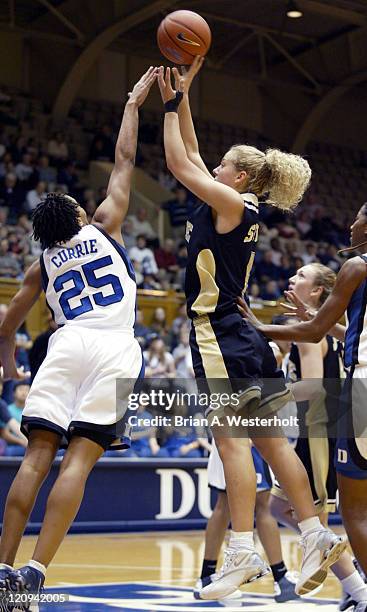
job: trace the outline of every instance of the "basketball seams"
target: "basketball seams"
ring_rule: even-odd
[[[179,50],[188,55],[192,58],[196,57],[195,56],[185,49],[181,48],[182,47],[178,44],[179,42],[170,35],[165,26],[165,21],[167,20],[163,20],[160,25],[161,30],[162,28],[162,33],[167,37],[169,41],[171,41],[172,45],[178,47]],[[159,29],[158,31],[158,43],[159,41]],[[175,63],[173,59],[169,61],[173,61],[173,63]]]
[[[205,52],[207,51],[210,45],[211,40],[210,39],[209,46],[198,33],[193,31],[190,27],[187,26],[187,24],[181,22],[176,19],[173,18],[168,15],[166,18],[169,17],[169,21],[179,26],[199,39],[201,43],[206,50]],[[203,20],[203,25],[207,23]]]

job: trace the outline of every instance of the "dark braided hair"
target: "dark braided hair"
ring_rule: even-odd
[[[40,241],[42,249],[52,248],[61,243],[65,243],[78,233],[81,229],[78,210],[78,203],[67,194],[48,193],[45,199],[40,201],[34,211],[32,216],[33,234],[34,239]]]

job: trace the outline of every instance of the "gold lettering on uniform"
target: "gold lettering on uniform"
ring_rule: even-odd
[[[256,242],[258,241],[259,229],[259,224],[253,224],[249,229],[247,234],[244,240],[244,243],[254,241],[252,242]]]
[[[252,251],[247,265],[246,270],[245,278],[244,287],[243,291],[246,292],[248,287],[248,283],[251,272],[253,265],[255,257],[255,251]]]
[[[187,221],[186,225],[185,238],[188,243],[190,241],[191,233],[193,229],[193,225],[191,222]]]
[[[201,288],[198,296],[192,306],[192,309],[199,315],[211,313],[215,311],[219,296],[219,289],[215,281],[216,266],[214,256],[210,249],[204,249],[199,252],[196,263],[196,268],[199,276]]]

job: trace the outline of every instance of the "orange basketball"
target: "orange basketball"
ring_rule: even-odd
[[[167,15],[160,25],[157,32],[157,40],[160,51],[167,59],[176,64],[180,64],[187,65],[192,63],[196,55],[205,56],[210,48],[211,42],[211,32],[208,24],[201,16],[194,12],[186,10],[178,10]]]

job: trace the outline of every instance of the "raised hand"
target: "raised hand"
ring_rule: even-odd
[[[151,66],[135,85],[132,91],[128,95],[130,102],[134,102],[140,107],[144,102],[149,92],[152,85],[156,79],[158,74],[158,68],[153,67]]]
[[[165,68],[162,66],[160,66],[158,72],[158,83],[162,99],[164,103],[168,102],[169,100],[173,100],[176,96],[177,91],[182,91],[180,82],[177,83],[177,88],[173,90],[171,79],[171,71],[170,67]]]
[[[200,56],[196,56],[193,62],[188,70],[187,70],[185,66],[181,66],[181,73],[175,66],[172,70],[175,80],[175,85],[176,89],[181,91],[184,93],[188,93],[192,82],[194,78],[201,68],[204,62],[204,57]]]
[[[283,308],[289,310],[283,314],[291,317],[295,317],[303,321],[308,321],[312,319],[317,315],[317,311],[313,309],[299,298],[293,290],[289,291],[285,291],[284,294],[289,303],[282,303],[280,304]]]

